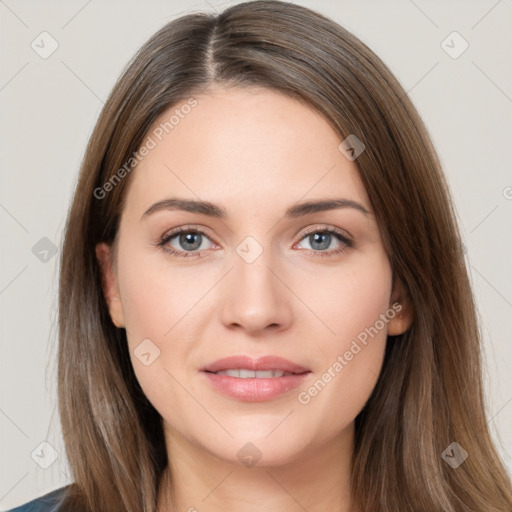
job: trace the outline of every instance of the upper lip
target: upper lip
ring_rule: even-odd
[[[302,366],[283,358],[276,356],[265,356],[257,358],[253,358],[243,355],[236,355],[217,360],[201,368],[201,371],[215,372],[230,369],[246,369],[255,371],[274,370],[281,370],[293,373],[302,373],[310,371]]]

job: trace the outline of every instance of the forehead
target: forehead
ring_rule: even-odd
[[[269,204],[283,206],[301,199],[345,197],[361,202],[371,209],[355,163],[347,159],[338,148],[341,139],[324,117],[310,106],[270,89],[254,87],[225,89],[218,87],[205,94],[195,96],[170,107],[158,118],[148,132],[152,148],[134,170],[126,204],[140,212],[151,202],[170,195],[205,199],[220,204],[253,209],[268,208]]]

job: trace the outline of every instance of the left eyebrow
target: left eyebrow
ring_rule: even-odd
[[[173,198],[169,198],[153,204],[143,213],[142,218],[162,210],[178,210],[202,214],[216,218],[223,219],[227,217],[226,211],[220,207],[210,202],[186,199]],[[311,201],[297,204],[287,209],[285,213],[285,217],[294,218],[318,212],[342,208],[353,208],[368,216],[371,213],[359,203],[346,199],[328,199],[330,200]]]
[[[334,199],[332,200],[314,201],[301,203],[289,208],[286,212],[285,216],[293,218],[317,212],[341,208],[353,208],[367,215],[371,214],[365,207],[355,201],[344,199]]]

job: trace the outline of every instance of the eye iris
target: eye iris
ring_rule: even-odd
[[[315,233],[311,235],[310,236],[310,242],[312,247],[318,249],[324,249],[328,248],[330,242],[331,236],[330,234],[326,233]],[[316,247],[312,244],[319,243],[320,247]]]
[[[181,234],[179,239],[180,245],[188,250],[195,250],[200,247],[201,243],[201,236],[203,236],[199,233],[190,233],[190,232],[185,234]],[[194,245],[192,246],[194,247],[186,247],[185,243]]]

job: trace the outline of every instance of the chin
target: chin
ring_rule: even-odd
[[[277,430],[269,435],[269,430],[265,428],[265,433],[259,431],[246,431],[236,434],[232,431],[234,438],[227,439],[222,443],[215,443],[211,446],[204,447],[216,457],[230,463],[250,468],[257,467],[273,467],[282,466],[293,463],[304,453],[309,444],[302,434],[298,437],[291,436],[289,432],[284,429],[281,435],[277,435]]]

